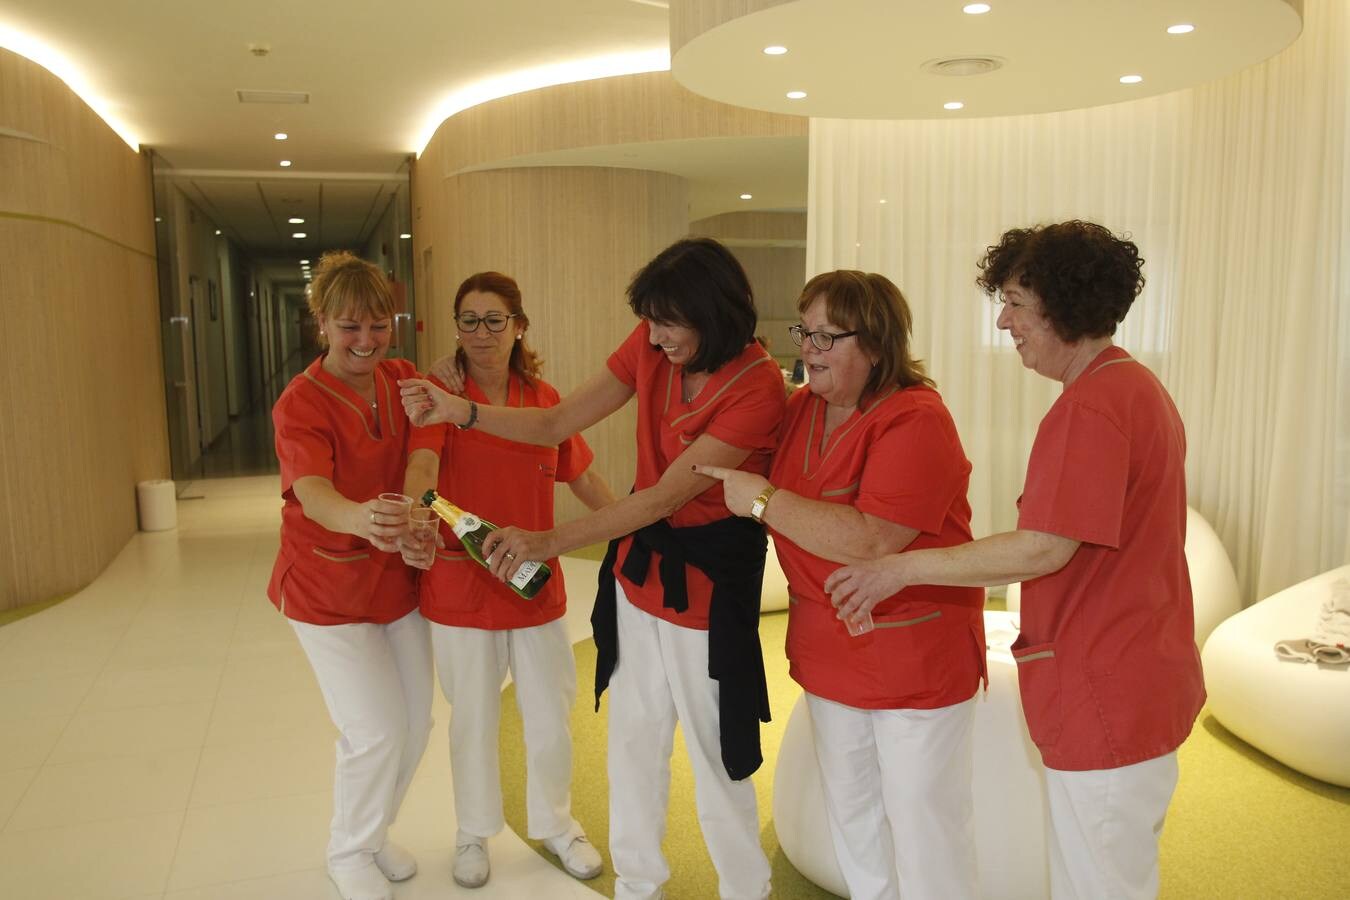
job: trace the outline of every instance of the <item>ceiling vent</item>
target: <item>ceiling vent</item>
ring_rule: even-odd
[[[933,75],[954,77],[986,74],[1000,69],[1007,62],[1003,58],[991,56],[980,56],[976,57],[956,57],[930,60],[922,64],[921,69]]]
[[[309,102],[310,97],[309,92],[257,90],[237,90],[236,93],[240,103],[275,104],[305,104]]]

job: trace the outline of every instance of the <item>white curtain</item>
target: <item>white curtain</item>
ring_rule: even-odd
[[[1283,54],[1246,72],[1187,91],[1094,109],[1044,115],[952,121],[812,120],[807,275],[842,267],[882,272],[901,286],[914,311],[916,346],[952,410],[974,469],[971,492],[976,535],[1013,528],[1024,469],[1037,424],[1060,387],[1023,369],[1009,341],[994,328],[995,308],[974,285],[976,262],[1007,228],[1074,218],[1094,220],[1133,237],[1145,259],[1146,288],[1117,334],[1118,342],[1156,371],[1173,394],[1187,426],[1189,500],[1216,528],[1232,556],[1247,603],[1350,559],[1350,164],[1346,90],[1350,67],[1350,18],[1344,0],[1307,0],[1304,35]]]

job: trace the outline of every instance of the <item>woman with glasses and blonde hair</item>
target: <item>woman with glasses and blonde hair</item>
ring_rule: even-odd
[[[418,611],[416,580],[397,552],[408,531],[408,504],[395,493],[404,485],[412,427],[398,399],[397,381],[416,374],[410,362],[387,359],[395,302],[386,278],[375,266],[346,252],[325,254],[314,275],[308,301],[326,351],[287,385],[273,409],[283,502],[280,549],[268,589],[269,598],[290,621],[311,664],[339,737],[334,777],[334,808],[327,854],[327,871],[344,900],[393,900],[391,881],[405,880],[417,871],[413,856],[386,838],[427,742],[431,728],[432,664],[426,623]],[[414,464],[431,455],[413,452]]]
[[[809,387],[790,396],[779,448],[767,478],[748,472],[700,466],[696,471],[722,480],[728,510],[766,523],[788,582],[790,602],[787,647],[791,675],[806,691],[833,845],[851,898],[976,898],[972,781],[974,698],[984,674],[983,590],[967,588],[908,588],[883,599],[867,621],[842,622],[824,588],[827,577],[842,565],[910,548],[947,547],[971,541],[967,488],[971,469],[946,406],[911,351],[911,314],[900,290],[883,275],[835,270],[807,282],[797,304],[802,323],[789,329],[809,373]]]
[[[486,841],[504,827],[498,751],[501,688],[508,671],[513,678],[524,727],[527,770],[527,829],[530,838],[543,841],[575,878],[588,879],[600,874],[602,860],[570,813],[572,750],[569,718],[576,694],[575,662],[565,622],[566,596],[562,570],[556,557],[548,560],[554,575],[532,599],[524,600],[467,555],[452,534],[444,530],[445,549],[408,560],[426,569],[420,581],[420,608],[430,624],[439,679],[452,708],[449,735],[458,834],[452,873],[457,884],[471,889],[485,884],[491,873]],[[546,530],[554,525],[554,484],[564,482],[585,505],[595,510],[615,500],[608,485],[591,467],[593,452],[578,433],[549,446],[515,442],[477,429],[450,428],[443,424],[419,430],[413,446],[426,454],[409,465],[409,491],[417,496],[433,485],[439,494],[491,522]],[[499,272],[481,272],[463,281],[454,298],[457,348],[451,365],[437,367],[458,393],[481,408],[549,408],[559,404],[559,393],[541,378],[541,361],[525,341],[529,322],[516,281]]]

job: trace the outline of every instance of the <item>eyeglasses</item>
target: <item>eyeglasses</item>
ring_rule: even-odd
[[[836,340],[849,337],[856,336],[859,332],[855,330],[837,333],[833,333],[825,331],[807,331],[804,326],[799,324],[789,327],[788,331],[795,345],[802,346],[804,340],[808,338],[817,349],[823,351],[829,351]]]
[[[459,331],[466,333],[472,333],[476,331],[480,324],[486,325],[489,332],[500,333],[505,329],[510,319],[517,318],[516,314],[505,315],[494,313],[481,317],[471,314],[456,316],[457,327]]]

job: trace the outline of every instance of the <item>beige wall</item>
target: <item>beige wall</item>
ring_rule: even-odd
[[[129,148],[57,78],[21,57],[0,49],[0,243],[0,308],[8,336],[0,409],[0,608],[9,608],[78,589],[96,577],[136,531],[135,482],[167,475],[169,469],[159,331],[150,176],[144,159]]]

